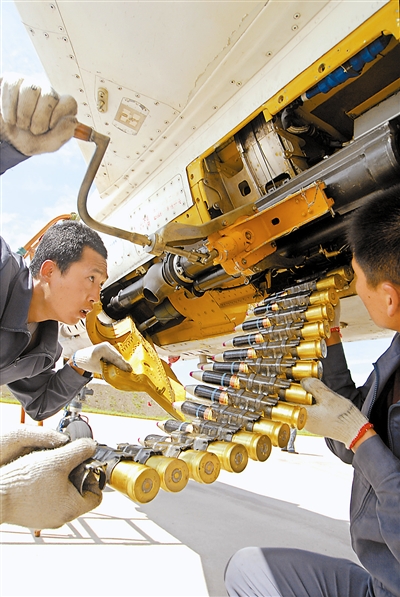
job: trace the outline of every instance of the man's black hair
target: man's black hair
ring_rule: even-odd
[[[30,264],[30,270],[33,277],[37,277],[40,271],[42,264],[47,260],[51,260],[55,262],[62,273],[66,272],[71,264],[80,260],[82,256],[83,249],[88,246],[107,260],[107,251],[101,238],[98,233],[81,223],[73,220],[68,220],[55,224],[48,229],[44,234],[37,248],[34,256]]]
[[[355,211],[352,217],[348,231],[348,240],[356,261],[363,271],[370,286],[374,289],[379,284],[385,281],[400,285],[400,197],[393,195],[389,195],[383,198],[374,198]]]

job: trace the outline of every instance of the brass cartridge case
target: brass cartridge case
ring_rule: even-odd
[[[310,296],[310,304],[313,305],[331,303],[331,305],[336,306],[339,300],[337,293],[335,289],[331,287],[325,290],[317,291],[313,292]]]
[[[330,336],[330,325],[326,319],[322,321],[307,323],[301,330],[301,337],[305,339],[311,339],[326,338]]]
[[[110,476],[109,485],[127,496],[134,501],[140,503],[147,503],[156,497],[160,487],[160,477],[156,470],[144,465],[130,461],[120,461],[113,469]]]
[[[309,341],[300,342],[296,348],[297,354],[300,359],[316,359],[325,358],[327,353],[326,343],[324,339],[319,340]]]
[[[315,377],[321,380],[323,372],[323,367],[321,361],[303,361],[299,360],[291,369],[291,373],[294,379],[298,380],[302,379],[306,377]]]
[[[146,465],[155,470],[156,470],[160,477],[161,488],[169,492],[179,492],[185,488],[189,479],[189,470],[187,465],[184,461],[174,457],[167,457],[160,455],[153,455],[146,461]]]
[[[290,428],[288,424],[278,422],[274,422],[265,418],[261,418],[253,424],[253,432],[267,435],[271,440],[273,446],[282,448],[286,446],[289,440],[290,434]]]
[[[285,390],[285,399],[287,402],[291,402],[295,404],[299,404],[312,405],[313,403],[313,396],[309,393],[304,390],[300,384],[292,383],[290,387]]]
[[[321,321],[325,319],[330,320],[328,321],[333,321],[334,317],[334,306],[328,302],[324,304],[315,305],[311,306],[306,310],[305,315],[305,319],[310,322],[316,320]]]
[[[318,280],[316,284],[317,290],[325,290],[329,288],[333,288],[339,290],[343,289],[345,285],[346,280],[338,273],[333,273],[326,277]]]
[[[241,473],[246,467],[248,462],[248,454],[246,448],[239,443],[215,441],[210,443],[207,449],[207,451],[215,454],[218,458],[223,469],[229,472]]]
[[[266,434],[253,433],[244,431],[240,431],[232,436],[232,442],[237,442],[245,446],[248,453],[249,458],[256,461],[265,462],[269,457],[272,450],[272,443],[270,438]]]
[[[220,472],[221,466],[219,459],[215,454],[208,452],[197,450],[185,450],[180,453],[178,458],[187,464],[189,471],[189,477],[197,482],[207,484],[213,483],[218,477]]]
[[[344,278],[345,282],[350,282],[353,280],[354,276],[354,272],[351,266],[352,265],[343,265],[329,272],[328,277],[332,275],[337,274]]]
[[[295,427],[299,430],[303,429],[307,420],[307,410],[301,406],[279,402],[275,406],[269,407],[268,412],[264,410],[264,416],[272,421],[285,423],[292,427]]]

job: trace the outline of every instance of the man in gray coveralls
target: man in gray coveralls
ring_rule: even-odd
[[[53,226],[44,234],[29,268],[19,254],[14,253],[1,237],[0,289],[0,386],[6,383],[33,419],[42,420],[57,412],[67,404],[92,377],[92,373],[101,373],[101,361],[109,362],[126,371],[132,368],[110,344],[104,343],[78,350],[64,367],[56,371],[54,367],[62,352],[58,339],[58,322],[74,325],[84,318],[100,298],[101,287],[107,278],[107,252],[99,235],[79,222],[68,221]],[[81,495],[67,477],[75,467],[95,454],[96,443],[87,438],[68,443],[68,437],[55,431],[32,426],[24,426],[0,436],[0,521],[36,529],[56,528],[99,505],[103,495],[95,482]],[[1,173],[33,155],[55,151],[71,138],[76,126],[77,104],[71,96],[59,96],[52,88],[44,89],[20,76],[8,75],[0,79],[0,139]]]
[[[396,331],[391,345],[374,365],[374,369],[364,386],[356,389],[348,369],[339,333],[335,331],[328,340],[328,355],[324,362],[324,382],[310,378],[301,381],[303,387],[314,395],[316,404],[308,407],[307,431],[326,437],[329,448],[346,463],[353,465],[354,473],[350,511],[350,529],[353,548],[363,566],[347,560],[296,549],[283,549],[252,547],[240,550],[231,559],[227,566],[225,582],[229,596],[290,597],[400,597],[400,314],[400,198],[394,195],[368,201],[354,213],[348,234],[349,243],[353,253],[353,268],[356,275],[356,288],[373,321],[380,327]]]

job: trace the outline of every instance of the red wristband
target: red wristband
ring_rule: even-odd
[[[365,434],[368,430],[373,428],[373,424],[369,422],[368,422],[362,426],[358,432],[356,436],[352,441],[349,446],[350,451],[354,446]]]
[[[339,326],[330,328],[331,333],[335,332],[339,333],[340,337],[342,337],[341,330],[342,329]]]

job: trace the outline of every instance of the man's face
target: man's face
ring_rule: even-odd
[[[87,313],[93,309],[94,303],[99,301],[101,288],[107,277],[107,262],[99,253],[88,247],[84,247],[80,261],[71,264],[67,271],[62,274],[57,266],[55,266],[48,283],[46,300],[51,310],[51,319],[71,325],[78,323],[80,319],[85,318]]]
[[[365,275],[362,269],[353,257],[352,265],[356,278],[356,291],[364,304],[371,318],[378,327],[390,329],[390,322],[387,314],[385,294],[381,284],[378,284],[376,288],[371,287],[368,283]]]

